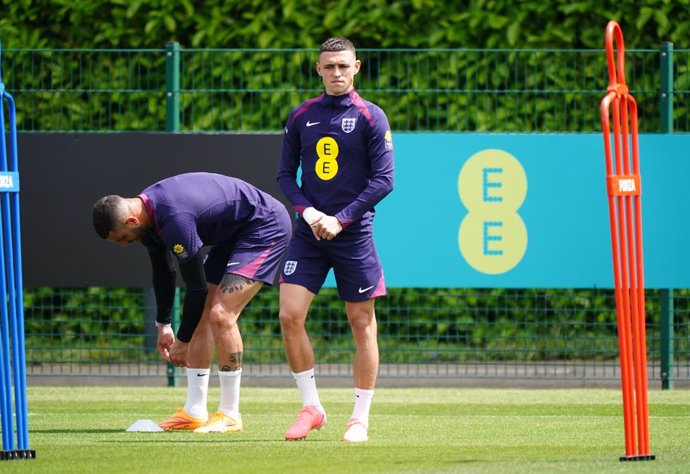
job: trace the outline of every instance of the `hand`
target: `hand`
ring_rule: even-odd
[[[310,223],[310,228],[316,240],[321,240],[321,238],[318,232],[319,227],[317,227],[320,217],[319,220],[316,221],[311,224]]]
[[[337,236],[342,230],[342,226],[336,217],[332,216],[324,216],[312,225],[311,224],[312,231],[317,239],[318,240],[322,239],[331,240]]]
[[[175,341],[174,332],[170,325],[160,326],[159,325],[158,330],[157,349],[163,359],[170,362],[170,348]]]
[[[305,221],[310,227],[314,236],[318,240],[320,240],[320,236],[316,233],[316,224],[324,217],[326,217],[326,215],[312,207],[308,207],[303,211],[302,216]]]
[[[319,211],[313,207],[308,207],[303,210],[302,215],[303,218],[310,226],[327,215],[320,211]]]
[[[176,340],[170,348],[169,353],[170,357],[169,361],[177,367],[186,367],[188,358],[189,344]]]

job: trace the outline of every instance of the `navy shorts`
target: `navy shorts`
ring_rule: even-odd
[[[227,272],[243,276],[248,279],[263,282],[271,285],[275,283],[279,267],[290,239],[292,228],[290,217],[284,207],[273,209],[260,224],[247,229],[229,243],[211,248],[207,255],[204,265],[207,281],[217,286]]]
[[[317,295],[322,286],[330,269],[333,269],[340,299],[351,302],[358,302],[385,295],[386,291],[382,266],[374,243],[372,226],[352,230],[346,229],[331,240],[316,240],[307,224],[301,220],[296,223],[294,235],[289,245],[279,282],[300,285]]]

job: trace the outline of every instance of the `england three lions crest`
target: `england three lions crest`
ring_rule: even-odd
[[[284,270],[283,270],[285,275],[289,275],[293,274],[296,269],[297,265],[297,261],[289,260],[287,261],[286,261],[284,266]]]
[[[341,127],[344,132],[346,133],[350,133],[355,129],[356,123],[357,118],[343,118]]]

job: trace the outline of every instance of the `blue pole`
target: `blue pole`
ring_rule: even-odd
[[[20,229],[19,184],[15,102],[11,95],[6,92],[0,72],[0,211],[2,221],[0,236],[0,379],[2,385],[0,396],[2,423],[3,450],[0,454],[0,460],[35,459],[35,451],[29,449],[28,434],[28,417],[24,320],[21,233]],[[4,115],[4,103],[7,99],[9,114],[10,155],[8,160]],[[14,388],[14,397],[16,416],[12,414],[12,388]],[[15,424],[18,450],[14,448]]]
[[[0,232],[0,346],[2,351],[0,365],[0,372],[2,376],[2,388],[1,401],[3,451],[9,452],[14,450],[14,426],[13,419],[11,385],[12,377],[10,361],[10,348],[8,306],[6,287],[6,270],[4,236],[4,232]],[[4,85],[0,77],[0,169],[5,170],[7,165],[4,117]],[[9,217],[3,207],[2,212],[2,226],[3,230]],[[3,202],[5,197],[3,192]]]
[[[11,267],[13,274],[11,283],[14,297],[10,299],[12,304],[11,313],[14,317],[12,326],[15,393],[15,403],[18,450],[29,450],[28,435],[28,417],[25,342],[23,292],[22,254],[20,224],[19,186],[17,141],[16,130],[16,109],[14,100],[10,94],[5,92],[5,97],[8,103],[9,111],[10,143],[10,156],[9,169],[16,178],[14,192],[9,193],[9,210],[12,220],[11,224],[12,256],[13,263]]]

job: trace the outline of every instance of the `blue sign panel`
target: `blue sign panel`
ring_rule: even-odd
[[[0,171],[0,192],[19,192],[19,177],[17,172],[12,172]]]
[[[459,287],[570,288],[613,287],[611,243],[603,142],[600,134],[398,134],[394,135],[396,166],[395,189],[377,208],[375,223],[376,244],[383,262],[387,287]],[[646,288],[690,288],[690,219],[687,214],[690,203],[686,182],[690,173],[690,135],[640,135],[640,154],[645,280]]]

